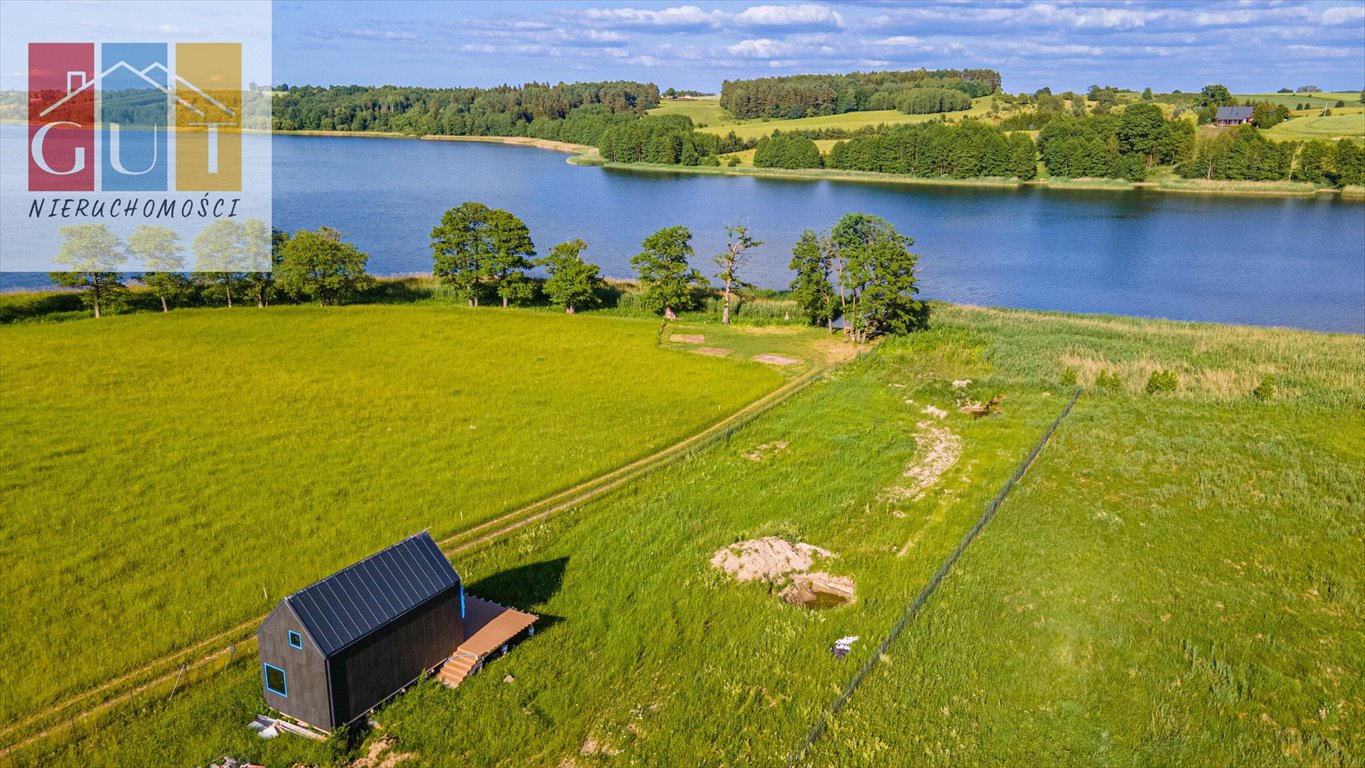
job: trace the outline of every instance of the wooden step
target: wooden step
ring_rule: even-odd
[[[442,665],[438,672],[438,679],[444,684],[450,687],[456,687],[468,677],[479,662],[479,658],[472,656],[459,656],[449,660]]]

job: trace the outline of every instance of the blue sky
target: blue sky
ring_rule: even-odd
[[[1365,0],[1213,0],[1135,0],[1131,2],[963,2],[956,0],[913,2],[382,2],[317,2],[292,0],[274,4],[275,81],[297,84],[491,85],[506,82],[632,79],[715,92],[724,79],[795,73],[927,67],[989,67],[1001,70],[1007,91],[1084,89],[1092,83],[1189,90],[1217,81],[1243,92],[1313,84],[1329,90],[1365,87]]]

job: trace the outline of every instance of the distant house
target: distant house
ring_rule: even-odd
[[[323,732],[351,723],[430,672],[440,670],[447,684],[457,684],[466,674],[482,664],[484,656],[505,646],[515,635],[529,628],[537,617],[466,595],[460,578],[431,537],[425,532],[407,538],[283,599],[257,631],[266,705]],[[458,679],[448,670],[440,669],[450,660],[460,661]],[[482,654],[460,650],[476,639]],[[466,621],[467,607],[479,616],[470,616],[478,626]]]
[[[1233,126],[1247,124],[1251,123],[1254,108],[1250,106],[1241,106],[1237,107],[1219,107],[1215,116],[1215,124],[1219,126]]]

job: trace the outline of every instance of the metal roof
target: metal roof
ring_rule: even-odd
[[[440,593],[459,584],[459,577],[431,537],[424,530],[284,598],[327,658],[390,623],[400,616]]]
[[[1251,118],[1253,113],[1254,108],[1249,106],[1238,106],[1236,107],[1219,107],[1216,113],[1215,120],[1247,120]]]

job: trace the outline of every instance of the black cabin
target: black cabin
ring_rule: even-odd
[[[430,536],[423,531],[284,598],[257,631],[266,705],[324,732],[354,721],[437,666],[465,639],[463,625],[465,602],[460,578]]]

